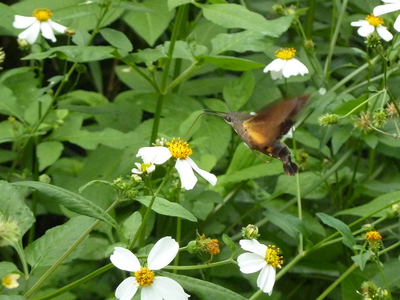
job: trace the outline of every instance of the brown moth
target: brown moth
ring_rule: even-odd
[[[221,117],[232,126],[235,131],[250,148],[278,159],[283,162],[283,168],[286,175],[291,176],[295,175],[298,171],[298,167],[291,159],[291,154],[287,147],[279,141],[280,137],[288,132],[294,123],[292,119],[303,107],[309,99],[309,95],[296,96],[298,97],[284,99],[266,107],[255,115],[243,112],[236,112],[224,113],[210,112]]]

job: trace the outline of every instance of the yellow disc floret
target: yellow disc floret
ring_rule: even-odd
[[[49,20],[51,18],[52,12],[48,9],[42,8],[44,9],[37,9],[33,12],[33,16],[37,18],[36,19],[42,22],[45,21]]]
[[[384,24],[384,22],[383,18],[379,17],[376,17],[372,14],[368,15],[365,19],[369,22],[369,24],[375,27],[377,27],[383,24]]]
[[[275,56],[283,60],[288,60],[292,59],[295,55],[296,54],[296,50],[293,48],[287,48],[285,49],[280,49],[275,52]]]
[[[149,269],[145,267],[143,267],[138,271],[134,273],[136,280],[140,286],[149,286],[153,283],[154,279],[154,272],[153,272]]]
[[[175,158],[185,159],[193,153],[192,149],[190,148],[188,143],[186,142],[182,142],[179,138],[177,142],[173,138],[171,142],[167,142],[166,144],[172,156]]]
[[[265,259],[267,263],[275,268],[281,268],[282,263],[283,265],[283,261],[282,259],[283,257],[278,255],[278,252],[280,252],[280,249],[275,247],[275,246],[268,245],[268,249],[266,250],[266,254]]]
[[[375,231],[370,231],[366,233],[366,239],[371,242],[372,241],[378,241],[382,239],[382,237],[379,232]]]

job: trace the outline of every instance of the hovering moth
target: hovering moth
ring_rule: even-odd
[[[268,106],[260,111],[255,115],[244,112],[238,112],[222,113],[211,111],[207,112],[222,117],[226,122],[232,126],[235,131],[250,148],[278,159],[282,161],[285,174],[289,176],[295,175],[298,171],[298,166],[292,161],[290,152],[286,146],[279,141],[280,137],[288,132],[294,123],[292,119],[304,106],[309,98],[309,94],[295,97],[283,99],[273,104]]]

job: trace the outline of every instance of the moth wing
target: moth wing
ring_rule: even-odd
[[[293,124],[291,118],[299,112],[308,100],[309,95],[304,95],[280,101],[262,110],[255,116],[244,121],[243,125],[246,132],[247,138],[251,140],[250,144],[254,145],[253,149],[264,149],[269,146],[282,135],[287,133]]]

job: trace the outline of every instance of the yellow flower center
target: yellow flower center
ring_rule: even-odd
[[[140,286],[149,286],[153,283],[154,279],[154,272],[153,272],[149,269],[145,267],[143,267],[138,271],[134,273],[136,280]]]
[[[149,168],[154,164],[152,163],[147,163],[149,164],[143,163],[141,165],[141,170],[143,173],[147,173],[148,172],[148,168]]]
[[[167,142],[166,144],[172,156],[175,158],[185,159],[193,153],[192,149],[190,148],[188,143],[186,142],[182,142],[179,138],[177,142],[173,138],[171,142]]]
[[[42,9],[37,9],[33,12],[33,16],[37,18],[36,19],[42,22],[45,21],[49,20],[52,14],[52,12],[48,9],[44,9],[44,8]]]
[[[367,233],[366,234],[366,239],[371,242],[374,241],[378,241],[382,239],[382,237],[379,232],[375,231],[371,231]]]
[[[280,49],[275,52],[275,56],[278,58],[285,60],[289,60],[293,58],[295,56],[296,52],[297,51],[293,48],[289,48],[285,49]]]
[[[365,19],[369,22],[369,24],[375,27],[377,27],[383,24],[384,24],[384,22],[383,18],[379,17],[376,17],[372,14],[368,15]]]
[[[278,255],[278,252],[280,252],[280,249],[275,247],[275,246],[268,245],[268,248],[266,252],[265,260],[267,263],[275,268],[281,268],[281,264],[283,264],[283,260],[282,259],[283,257]]]

